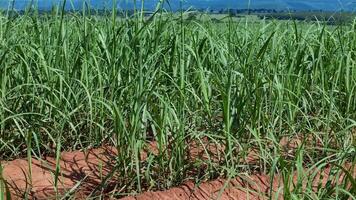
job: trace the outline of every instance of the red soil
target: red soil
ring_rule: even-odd
[[[96,149],[85,152],[70,152],[62,153],[60,164],[60,173],[58,183],[58,193],[63,194],[75,186],[78,182],[82,182],[80,189],[80,193],[87,194],[92,189],[99,185],[103,177],[107,175],[113,167],[113,158],[116,154],[115,148],[109,148],[105,149],[101,149]],[[55,198],[56,193],[54,187],[54,176],[56,168],[56,161],[52,158],[48,158],[42,161],[32,159],[32,184],[31,182],[29,170],[28,161],[24,159],[20,159],[5,163],[4,168],[3,175],[12,193],[12,198],[19,199],[23,199],[25,191],[34,199],[47,199],[51,197]]]
[[[164,191],[154,192],[146,192],[136,196],[123,198],[123,200],[149,200],[153,199],[168,200],[192,200],[190,199],[199,200],[208,199],[231,200],[243,200],[247,199],[254,200],[265,200],[272,196],[272,199],[283,199],[283,191],[284,187],[282,177],[279,175],[274,176],[273,183],[267,174],[257,174],[255,175],[242,175],[237,178],[230,180],[226,180],[220,179],[208,182],[205,182],[199,185],[194,184],[193,182],[189,182],[178,187]],[[316,171],[316,175],[312,177],[312,188],[315,192],[319,185],[322,189],[330,178],[329,174],[331,169],[332,168],[328,167],[324,169]],[[341,174],[338,180],[333,180],[332,184],[341,183],[345,176],[344,174]],[[353,167],[353,170],[349,169],[351,174],[356,178],[356,167]],[[292,179],[292,183],[297,183],[297,174],[295,173]],[[310,178],[306,173],[304,180],[304,182]],[[290,186],[290,190],[292,190],[294,186]],[[304,184],[303,188],[307,187]]]
[[[126,200],[165,199],[212,199],[220,197],[220,199],[266,199],[271,191],[273,196],[282,199],[283,183],[281,176],[276,175],[272,184],[269,176],[265,174],[245,174],[229,181],[221,179],[196,185],[192,182],[188,182],[179,187],[170,189],[162,192],[147,192],[136,196],[123,198]],[[62,195],[71,190],[78,198],[83,199],[91,193],[102,181],[105,176],[109,174],[114,164],[114,158],[117,153],[116,149],[110,148],[93,149],[86,152],[68,152],[62,153],[60,163],[60,171],[57,194]],[[26,191],[32,199],[55,199],[56,193],[54,185],[55,163],[55,159],[47,157],[44,161],[32,159],[32,184],[30,181],[30,176],[28,162],[25,158],[5,163],[3,175],[11,191],[13,199],[23,199]],[[207,159],[205,151],[214,156],[210,158],[214,161],[219,161],[224,148],[221,146],[206,144],[206,140],[200,145],[193,142],[189,150],[191,159]],[[305,173],[305,179],[309,179],[312,172],[318,174],[312,177],[314,188],[320,184],[325,185],[329,177],[330,166],[320,170],[312,170]],[[258,153],[254,151],[243,160],[249,163],[258,159]],[[149,144],[150,153],[157,154],[158,150],[156,143]],[[351,174],[356,178],[356,167],[348,166]],[[142,159],[146,159],[149,153],[145,152],[140,155]],[[334,181],[334,183],[341,181],[344,176],[343,174],[339,179]],[[72,189],[79,181],[81,183],[76,189]],[[293,182],[297,182],[295,173]],[[205,148],[199,148],[203,144]]]

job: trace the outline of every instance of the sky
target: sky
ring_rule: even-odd
[[[294,10],[318,10],[337,11],[341,10],[356,11],[356,0],[183,0],[182,4],[185,9],[190,7],[200,9],[215,9],[217,10],[227,8],[239,9],[254,8],[259,8],[285,10],[289,9]],[[89,2],[92,7],[96,8],[111,7],[114,0],[66,0],[73,3],[67,3],[67,9],[73,6],[78,9],[82,7],[84,1]],[[32,0],[37,3],[40,9],[48,9],[62,0]],[[116,0],[118,8],[129,9],[133,7],[133,0]],[[32,1],[30,0],[15,0],[15,9],[23,9]],[[159,0],[145,0],[145,9],[153,9]],[[173,9],[178,9],[181,0],[170,0],[170,4]],[[9,4],[12,0],[0,0],[0,8],[7,8]]]

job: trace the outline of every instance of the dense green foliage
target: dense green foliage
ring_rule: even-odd
[[[122,178],[119,187],[125,185],[127,191],[140,191],[148,187],[162,189],[176,185],[190,176],[203,180],[221,176],[232,177],[245,172],[256,171],[270,173],[281,172],[287,177],[294,171],[307,167],[321,168],[330,163],[342,164],[346,162],[355,164],[356,90],[356,22],[351,26],[329,27],[325,25],[274,21],[270,22],[262,21],[248,22],[249,18],[216,24],[208,20],[202,22],[184,21],[182,16],[167,13],[154,15],[148,19],[139,13],[132,17],[123,19],[115,16],[94,16],[83,14],[63,14],[59,12],[38,17],[34,12],[12,18],[3,14],[0,18],[0,159],[10,160],[25,155],[39,157],[44,154],[55,154],[56,150],[72,150],[107,144],[116,146],[121,153],[113,171]],[[198,175],[189,173],[202,163],[194,163],[186,157],[188,146],[193,140],[198,142],[205,139],[225,146],[222,162],[203,161],[208,167]],[[279,144],[282,138],[292,138],[298,135],[311,136],[313,140],[311,144],[300,147],[293,156],[285,156],[283,149]],[[345,186],[349,183],[346,177],[344,184],[318,189],[313,198],[344,198],[349,194]],[[150,141],[158,141],[159,155],[150,155],[147,160],[139,160],[139,154]],[[286,198],[311,198],[312,190],[303,191],[297,185],[295,190],[284,194]],[[260,159],[257,164],[246,164],[243,159],[252,148],[260,152]],[[340,173],[342,169],[334,168],[333,173]]]
[[[307,22],[314,21],[320,21],[325,22],[330,25],[337,25],[352,24],[353,21],[355,17],[355,13],[339,12],[325,12],[319,11],[321,12],[294,12],[290,13],[286,12],[272,13],[262,13],[256,14],[262,19],[271,19],[286,20],[290,20],[309,21]]]

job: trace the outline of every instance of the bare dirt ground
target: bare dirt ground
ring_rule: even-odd
[[[19,159],[5,163],[4,168],[3,175],[11,191],[13,199],[23,199],[26,192],[28,193],[30,199],[55,199],[57,195],[62,195],[69,192],[73,193],[80,199],[84,199],[102,182],[104,177],[109,174],[114,165],[114,158],[117,153],[116,148],[109,147],[104,148],[94,149],[86,151],[63,152],[59,163],[60,167],[60,172],[57,184],[57,187],[55,182],[56,162],[54,158],[47,158],[43,160],[32,159],[32,170],[30,174],[28,162],[26,159]],[[124,200],[174,199],[179,200],[194,199],[266,199],[271,196],[282,199],[283,189],[283,184],[282,175],[275,175],[272,182],[270,175],[264,174],[246,174],[242,173],[236,178],[230,180],[220,179],[199,184],[189,181],[178,187],[164,191],[148,192],[141,194],[125,197]],[[329,178],[331,167],[328,166],[320,170],[309,170],[305,169],[305,178],[308,178],[310,172],[318,175],[313,176],[313,187],[324,186]],[[204,150],[196,144],[192,144],[189,151],[192,159],[205,157],[207,148],[217,159],[224,148],[220,146],[209,146]],[[259,157],[256,152],[252,152],[246,159],[247,163],[252,162]],[[353,177],[356,177],[356,166],[347,166]],[[157,145],[153,143],[149,145],[152,153],[157,154]],[[145,159],[148,153],[144,151],[141,155],[141,159]],[[345,174],[342,174],[334,183],[342,180]],[[295,172],[292,182],[297,182],[297,175]],[[298,145],[296,141],[292,144]]]
[[[4,165],[3,175],[12,193],[12,198],[19,199],[25,198],[23,197],[25,192],[29,193],[31,198],[36,199],[42,199],[55,198],[56,194],[63,194],[69,191],[80,182],[82,183],[78,191],[82,194],[89,194],[91,190],[100,184],[103,177],[107,175],[113,167],[113,158],[116,154],[115,148],[100,149],[94,149],[87,152],[70,152],[62,153],[60,163],[60,172],[57,185],[58,191],[55,190],[55,182],[56,160],[53,158],[47,158],[44,160],[40,160],[32,159],[32,173],[30,173],[28,162],[26,159],[20,159],[9,162]]]
[[[260,174],[250,175],[246,174],[230,180],[220,179],[203,183],[199,185],[194,184],[193,182],[189,182],[178,187],[164,191],[154,192],[146,192],[136,196],[123,198],[126,200],[149,200],[154,199],[171,200],[188,200],[192,199],[197,200],[213,199],[226,200],[244,200],[248,199],[253,200],[265,200],[270,198],[275,199],[283,199],[283,191],[284,187],[281,175],[274,176],[273,183],[269,176],[265,174]],[[318,187],[324,187],[328,181],[331,167],[328,167],[320,171],[317,171],[313,183],[312,188],[316,191]],[[341,175],[338,180],[334,180],[332,184],[336,184],[342,181],[345,175]],[[353,173],[351,168],[350,171],[355,178],[356,174],[356,169],[354,166]],[[297,177],[295,173],[292,182],[297,183]]]

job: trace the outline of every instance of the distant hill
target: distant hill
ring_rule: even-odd
[[[231,8],[236,9],[248,9],[246,8],[257,9],[263,8],[265,9],[288,10],[296,10],[301,11],[314,10],[337,11],[343,10],[350,11],[356,11],[356,0],[184,0],[183,7],[186,8],[192,7],[198,9],[211,9],[215,10]],[[94,8],[98,8],[111,7],[113,3],[113,0],[86,0]],[[49,9],[62,0],[34,0],[34,2],[38,2],[38,7],[41,9]],[[125,9],[131,9],[134,5],[133,0],[117,0],[118,7]],[[79,9],[82,7],[84,0],[72,0],[71,4],[68,0],[67,7],[68,9],[72,7]],[[31,0],[15,0],[15,9],[23,9],[28,5]],[[153,9],[159,0],[145,0],[145,9]],[[180,0],[170,0],[170,8],[175,10],[180,8]],[[0,8],[7,8],[11,0],[0,0]],[[166,5],[167,9],[169,7],[167,3]],[[140,0],[136,1],[140,3]]]

